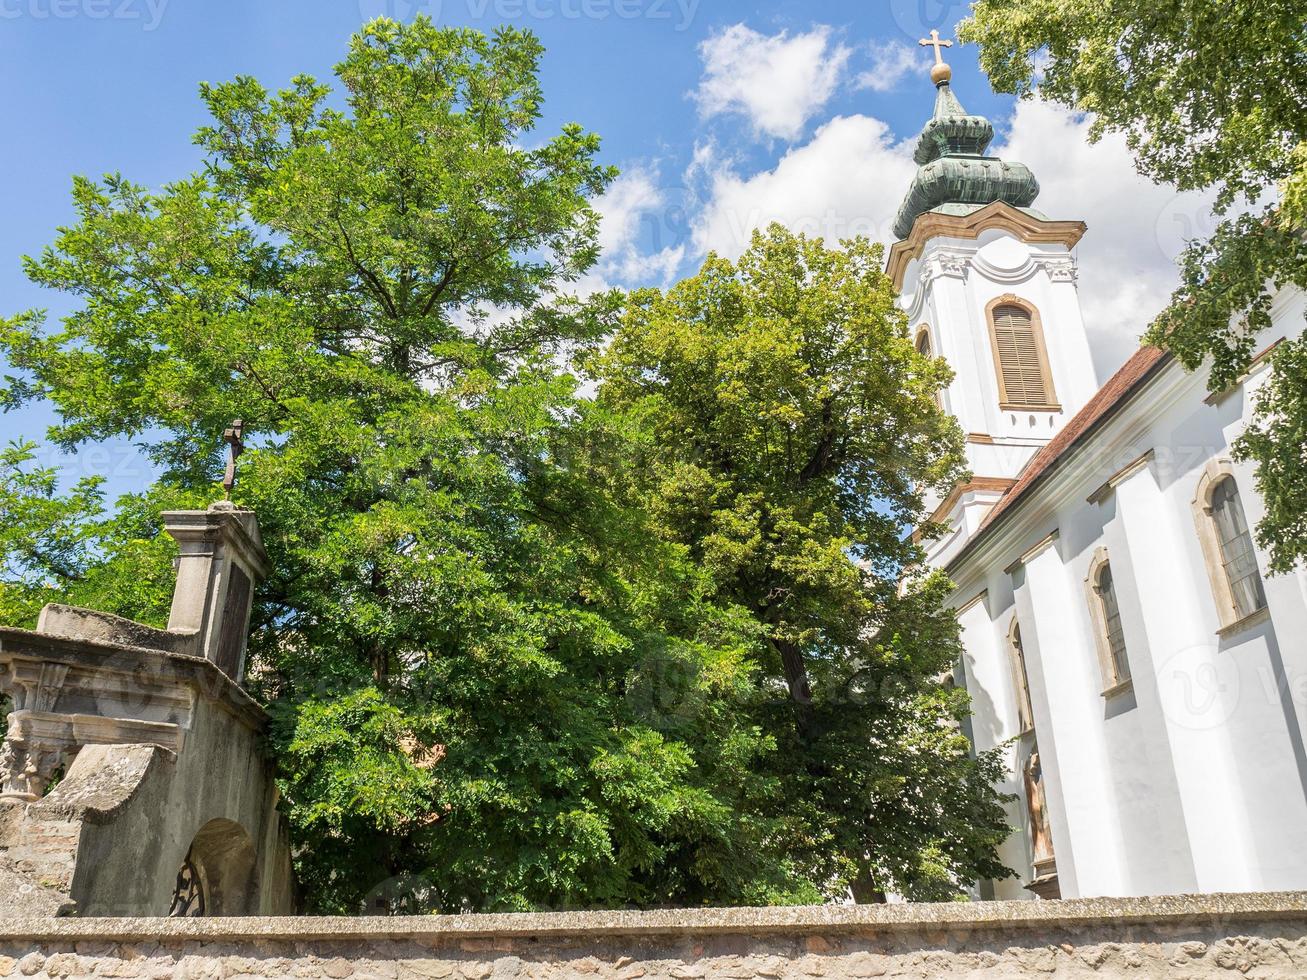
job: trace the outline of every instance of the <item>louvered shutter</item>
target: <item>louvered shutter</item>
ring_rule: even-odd
[[[1007,404],[1030,406],[1050,405],[1053,401],[1041,362],[1040,352],[1030,313],[1020,306],[1003,305],[994,309],[992,314],[995,344],[1003,390],[1003,401]]]

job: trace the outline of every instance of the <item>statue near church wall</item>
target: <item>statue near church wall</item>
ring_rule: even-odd
[[[1042,898],[1058,898],[1055,856],[1047,808],[1042,769],[1038,747],[1034,745],[1031,750],[1023,767],[1023,779],[1032,850],[1033,879],[1027,887]]]

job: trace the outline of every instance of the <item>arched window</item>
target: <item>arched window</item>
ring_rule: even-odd
[[[1211,509],[1221,554],[1223,572],[1228,583],[1236,613],[1242,618],[1248,616],[1266,606],[1266,599],[1253,544],[1234,477],[1226,477],[1217,484],[1211,496]]]
[[[992,347],[995,361],[1001,408],[1023,410],[1059,410],[1053,384],[1039,319],[1033,308],[1014,297],[1006,296],[993,301],[987,309]]]
[[[1033,711],[1029,687],[1024,649],[1022,644],[1020,624],[1014,615],[1008,634],[1008,642],[1018,714],[1019,732],[1023,734],[1034,730]]]
[[[1254,546],[1237,485],[1228,460],[1208,464],[1200,480],[1195,500],[1197,526],[1223,627],[1233,626],[1264,610],[1267,604]]]
[[[1101,548],[1094,555],[1086,581],[1091,615],[1095,629],[1095,639],[1098,650],[1105,691],[1111,691],[1131,681],[1131,673],[1127,653],[1125,635],[1112,569],[1105,550]]]
[[[923,324],[919,329],[916,337],[915,346],[918,353],[925,357],[934,358],[933,346],[929,326]],[[936,406],[942,408],[943,404],[941,391],[937,390],[933,395],[933,399]]]

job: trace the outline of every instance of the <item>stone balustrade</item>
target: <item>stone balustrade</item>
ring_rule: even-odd
[[[0,976],[284,977],[297,976],[416,978],[544,978],[849,977],[952,978],[1093,977],[1182,978],[1225,977],[1296,978],[1307,975],[1307,892],[1183,897],[898,905],[384,918],[44,919],[0,921]]]

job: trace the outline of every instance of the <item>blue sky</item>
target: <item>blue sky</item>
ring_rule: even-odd
[[[861,232],[888,240],[888,222],[911,176],[910,142],[933,105],[928,53],[915,44],[932,26],[948,36],[968,5],[947,0],[490,0],[0,0],[0,132],[7,134],[0,158],[0,316],[37,306],[65,312],[68,300],[33,288],[21,274],[20,256],[37,252],[68,219],[71,175],[119,171],[135,181],[156,186],[189,173],[201,163],[190,136],[205,121],[196,86],[250,73],[272,88],[302,71],[328,79],[352,32],[371,16],[429,14],[440,23],[492,30],[499,22],[530,27],[547,46],[541,73],[546,95],[542,137],[575,120],[604,137],[604,157],[625,173],[602,203],[606,257],[588,285],[655,283],[692,272],[705,249],[738,250],[751,227],[773,218],[832,237]],[[995,150],[1030,163],[1045,190],[1036,205],[1056,218],[1084,217],[1092,230],[1081,250],[1081,286],[1100,376],[1118,365],[1170,290],[1174,254],[1185,234],[1203,230],[1204,202],[1153,187],[1137,177],[1119,140],[1088,147],[1083,120],[1055,108],[994,95],[977,68],[974,48],[949,51],[955,90],[968,110],[989,114],[1001,131]],[[128,442],[89,449],[73,459],[51,456],[71,476],[104,473],[113,493],[142,485],[150,475]],[[0,417],[2,438],[41,438],[51,416],[46,406]]]

